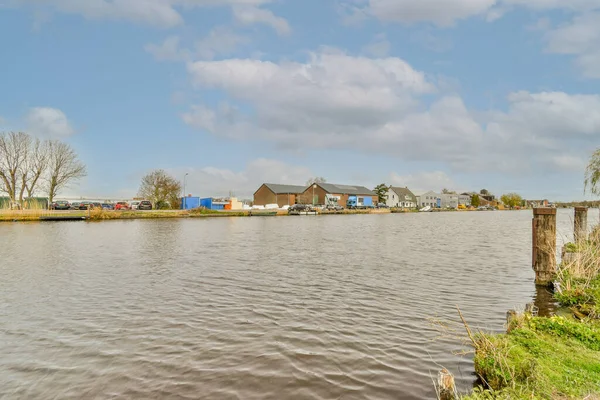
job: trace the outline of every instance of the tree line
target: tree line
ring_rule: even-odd
[[[0,132],[0,193],[6,194],[10,200],[11,208],[18,207],[23,207],[25,200],[40,195],[47,198],[51,204],[59,193],[71,184],[87,175],[86,167],[79,159],[78,155],[70,145],[59,140],[42,140],[24,132]]]

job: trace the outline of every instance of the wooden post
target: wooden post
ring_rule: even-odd
[[[535,281],[537,285],[547,285],[551,284],[557,267],[556,258],[556,208],[535,208],[532,225],[533,231],[533,266],[536,276]]]
[[[438,373],[438,388],[437,386],[438,394],[438,398],[441,400],[454,400],[458,398],[454,376],[445,368]]]
[[[583,241],[587,238],[587,225],[588,207],[575,207],[574,228],[574,238],[576,243]]]

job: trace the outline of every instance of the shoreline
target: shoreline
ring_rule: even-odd
[[[93,221],[116,220],[155,219],[213,218],[252,217],[284,217],[292,216],[285,210],[251,210],[229,211],[199,210],[150,210],[140,211],[136,210],[130,211],[102,210],[69,210],[65,211],[43,210],[0,210],[0,222],[34,222],[53,221],[57,222],[66,221]],[[370,209],[366,210],[318,211],[316,216],[340,215],[368,215],[399,214],[420,213],[416,210],[388,209]],[[432,213],[449,212],[484,212],[476,210],[450,210],[441,209],[431,211]],[[497,210],[501,211],[519,211],[517,210]]]

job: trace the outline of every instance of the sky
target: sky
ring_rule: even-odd
[[[483,187],[498,195],[516,191],[528,199],[548,198],[559,202],[585,198],[583,183],[585,166],[592,152],[600,146],[600,0],[76,0],[0,0],[0,131],[25,131],[43,138],[57,138],[72,144],[88,168],[88,176],[63,194],[72,196],[129,198],[136,194],[142,175],[154,169],[164,169],[181,181],[187,172],[186,193],[203,197],[233,194],[248,199],[262,183],[304,184],[310,177],[321,176],[337,184],[409,186],[416,194],[430,190],[480,191]]]

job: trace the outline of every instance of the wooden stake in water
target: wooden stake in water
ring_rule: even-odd
[[[537,285],[549,285],[552,281],[557,268],[556,255],[556,209],[552,208],[535,208],[533,211],[532,231],[533,247],[533,267],[536,276],[535,281]]]
[[[576,243],[583,241],[587,238],[587,227],[588,207],[575,207],[574,226],[574,238]]]

